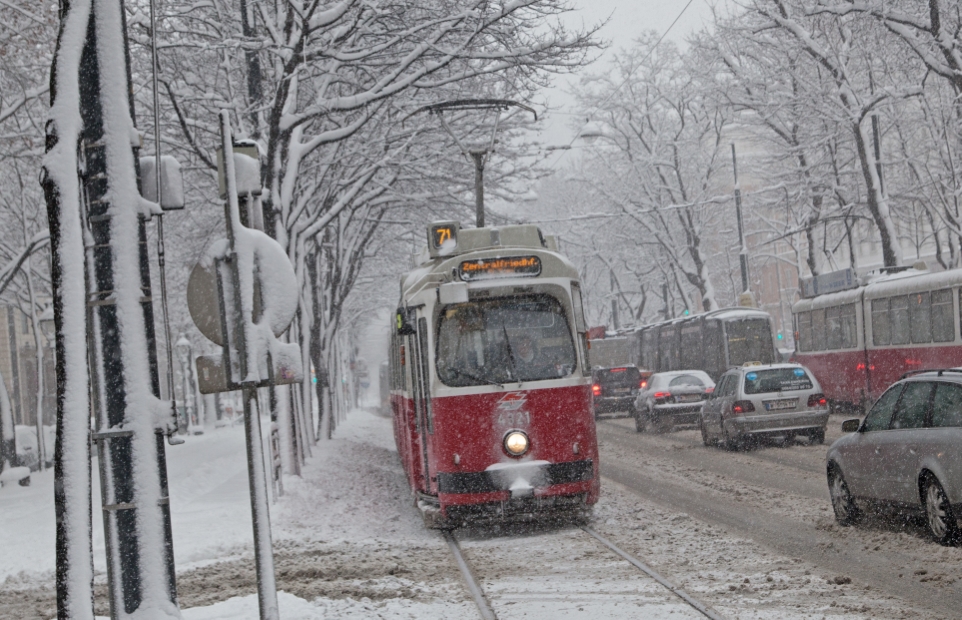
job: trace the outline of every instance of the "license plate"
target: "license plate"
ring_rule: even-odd
[[[771,411],[777,410],[794,409],[797,405],[798,399],[783,399],[785,400],[769,401],[765,402],[766,410]]]
[[[694,402],[700,400],[700,396],[696,394],[690,395],[680,395],[676,397],[676,402]]]
[[[622,388],[614,388],[611,392],[619,394],[624,393],[629,393],[631,389],[630,387],[624,387]]]

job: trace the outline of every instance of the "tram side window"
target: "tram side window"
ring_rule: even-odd
[[[911,343],[927,343],[932,341],[931,318],[931,297],[929,292],[921,292],[909,296],[909,327]]]
[[[642,335],[642,366],[646,369],[654,371],[658,370],[657,349],[657,328],[645,329]]]
[[[807,352],[812,350],[812,323],[811,312],[801,312],[796,316],[798,337],[797,344],[799,351]]]
[[[667,370],[681,370],[681,352],[679,349],[679,341],[678,326],[662,329],[662,336],[666,338],[665,343],[667,345],[663,350],[668,352],[668,365]]]
[[[889,299],[878,299],[872,301],[872,321],[873,345],[887,345],[891,343],[891,328],[889,310]]]
[[[587,324],[585,319],[582,295],[580,289],[580,285],[572,283],[571,287],[572,303],[575,320],[575,330],[579,334],[578,338],[583,360],[582,367],[583,374],[589,375],[591,371],[590,356],[587,334]]]
[[[890,299],[890,310],[891,344],[895,345],[902,344],[907,344],[910,342],[909,305],[909,300],[908,296],[898,296]]]
[[[825,350],[826,346],[825,309],[816,309],[811,311],[812,321],[812,350],[819,351]]]
[[[852,303],[840,306],[840,313],[841,343],[841,348],[855,348],[857,345],[857,329],[856,304]]]
[[[430,389],[430,369],[428,359],[429,355],[428,340],[428,327],[426,318],[420,318],[418,333],[420,355],[419,356],[421,366],[420,370],[421,388],[421,394],[427,425],[428,432],[434,434],[433,417]]]
[[[713,377],[718,376],[727,370],[727,366],[725,362],[725,352],[721,322],[716,320],[707,320],[703,323],[702,332],[703,342],[701,346],[704,350],[705,364],[703,369]]]
[[[825,336],[826,349],[837,349],[841,348],[841,331],[840,312],[841,308],[837,306],[825,308],[826,338]]]
[[[931,316],[932,338],[933,342],[950,342],[955,340],[955,331],[953,317],[953,302],[951,289],[944,289],[931,292]]]
[[[705,344],[702,337],[702,330],[699,322],[693,321],[693,325],[686,325],[681,328],[681,347],[680,351],[681,361],[681,368],[688,369],[698,369],[703,367],[704,349]]]

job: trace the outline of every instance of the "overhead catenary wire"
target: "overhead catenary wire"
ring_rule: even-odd
[[[645,62],[654,52],[670,32],[694,1],[695,0],[689,0],[686,4],[668,27],[638,64],[638,67]],[[596,112],[624,87],[634,74],[637,67],[631,70],[621,83],[602,100],[599,104],[595,105],[593,110],[588,114],[582,128],[589,123]],[[548,168],[554,168],[562,156],[563,152],[571,147],[580,135],[580,130],[571,139],[564,148],[558,149],[559,153],[555,158],[548,166]]]

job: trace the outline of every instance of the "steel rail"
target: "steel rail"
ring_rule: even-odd
[[[469,566],[464,558],[459,545],[453,534],[449,531],[445,529],[442,533],[457,562],[469,590],[478,608],[482,620],[497,620],[497,617],[493,609],[487,600]]]
[[[703,603],[699,601],[636,558],[623,550],[587,526],[581,526],[581,529],[663,586],[708,618],[712,620],[726,620],[722,616]]]

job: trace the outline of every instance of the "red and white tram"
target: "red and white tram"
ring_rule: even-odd
[[[867,277],[853,288],[798,301],[793,307],[797,361],[811,369],[833,405],[863,407],[878,398],[884,390],[908,371],[929,368],[944,368],[962,365],[962,338],[960,334],[960,289],[962,285],[962,269],[933,273],[908,269],[899,272]]]
[[[421,255],[418,266],[401,279],[401,298],[395,317],[390,356],[391,401],[397,447],[413,493],[429,527],[454,527],[467,523],[552,516],[582,518],[599,497],[598,451],[593,417],[585,322],[577,270],[534,225],[459,230],[457,222],[440,222],[428,226],[428,250]]]

